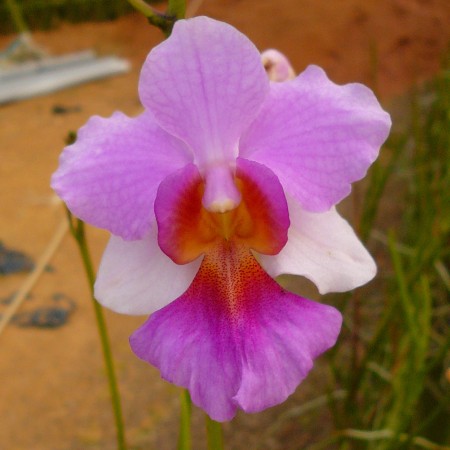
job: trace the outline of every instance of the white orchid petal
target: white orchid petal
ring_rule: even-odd
[[[157,243],[156,232],[152,231],[145,239],[137,241],[125,241],[119,237],[112,236],[104,253],[95,285],[95,296],[101,304],[119,313],[135,315],[149,314],[164,307],[185,292],[194,278],[200,265],[200,259],[185,265],[176,264],[162,252]]]
[[[314,282],[321,293],[348,291],[364,284],[371,280],[376,275],[376,265],[373,259],[362,244],[349,224],[338,213],[335,208],[323,213],[311,213],[304,210],[293,200],[288,200],[291,224],[288,234],[288,241],[286,245],[278,255],[272,257],[261,255],[259,259],[262,265],[271,276],[276,276],[283,274],[302,275]]]

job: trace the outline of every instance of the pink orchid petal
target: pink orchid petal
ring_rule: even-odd
[[[240,141],[240,156],[257,161],[270,167],[278,176],[286,191],[293,195],[305,210],[323,213],[350,193],[351,183],[364,177],[369,166],[377,158],[380,147],[388,135],[391,123],[389,115],[381,107],[370,89],[357,83],[338,86],[330,81],[323,70],[315,66],[310,66],[294,80],[281,83],[272,83],[270,93],[260,113]]]
[[[214,420],[222,421],[231,420],[239,407],[248,412],[256,412],[284,401],[294,390],[312,368],[314,358],[335,344],[341,325],[341,315],[334,308],[299,297],[284,290],[264,272],[245,246],[236,246],[228,243],[207,254],[191,286],[180,298],[154,314],[130,338],[131,347],[137,356],[159,368],[163,378],[175,384],[189,389],[194,403],[204,409]]]
[[[200,189],[202,181],[198,168],[193,164],[189,164],[170,175],[160,184],[155,202],[155,214],[158,225],[158,242],[162,251],[178,264],[186,264],[196,259],[214,242],[215,234],[208,229],[202,226],[208,213],[204,209],[201,202],[202,194]]]
[[[160,250],[157,242],[156,227],[153,227],[148,236],[141,240],[135,241],[125,241],[116,235],[111,237],[102,258],[95,285],[95,298],[104,306],[116,312],[133,315],[150,314],[168,304],[186,291],[198,271],[200,260],[181,266],[176,264]]]
[[[254,413],[283,402],[291,395],[313,367],[313,360],[334,345],[340,332],[342,321],[341,315],[335,308],[309,300],[281,290],[276,293],[275,286],[271,288],[267,284],[259,293],[254,305],[255,309],[247,319],[246,335],[241,341],[241,350],[240,354],[242,363],[241,382],[238,392],[233,399],[245,412]],[[260,299],[264,300],[259,304]]]
[[[268,168],[256,162],[247,160],[243,158],[238,158],[236,174],[238,178],[244,181],[243,188],[243,196],[245,200],[247,196],[247,206],[255,228],[259,229],[258,231],[254,230],[254,238],[246,241],[247,247],[268,255],[275,255],[283,248],[287,241],[288,237],[287,233],[290,223],[287,201],[282,187],[276,175]],[[250,187],[253,192],[246,192]]]
[[[150,113],[146,112],[135,118],[130,118],[121,113],[116,112],[109,118],[93,117],[80,129],[76,143],[65,148],[60,158],[60,165],[52,178],[52,187],[65,202],[74,215],[98,227],[105,228],[112,233],[127,239],[141,239],[148,231],[151,223],[154,219],[153,205],[158,185],[167,175],[188,163],[192,158],[184,144],[166,133],[158,126]]]
[[[139,91],[142,103],[153,112],[158,123],[170,133],[186,142],[195,154],[195,161],[201,171],[210,164],[225,161],[232,162],[237,155],[237,146],[240,135],[256,116],[268,92],[269,83],[260,59],[260,54],[248,38],[229,25],[206,17],[197,17],[192,19],[176,21],[171,37],[152,50],[148,56],[142,70],[139,87]]]
[[[291,223],[288,235],[288,242],[279,254],[273,257],[259,256],[258,259],[265,270],[273,277],[284,274],[302,275],[314,282],[322,295],[329,292],[341,292],[350,290],[369,282],[376,274],[376,264],[356,235],[351,227],[337,212],[335,208],[323,213],[311,213],[304,210],[293,200],[288,200]]]

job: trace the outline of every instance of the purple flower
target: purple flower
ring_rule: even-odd
[[[335,344],[341,325],[341,315],[334,308],[302,298],[284,290],[271,278],[283,273],[308,276],[322,292],[350,290],[371,280],[377,267],[346,221],[340,217],[333,206],[350,193],[351,183],[363,177],[389,132],[390,120],[369,89],[357,83],[340,86],[330,82],[322,69],[311,65],[295,79],[279,83],[270,83],[257,50],[245,36],[225,23],[202,17],[177,22],[171,37],[150,52],[140,75],[139,94],[146,111],[134,119],[117,112],[107,119],[93,116],[79,132],[77,143],[64,149],[51,185],[76,216],[113,234],[104,254],[95,288],[98,301],[117,312],[152,315],[131,337],[131,347],[138,356],[159,368],[164,379],[189,389],[193,400],[217,421],[230,420],[239,408],[252,413],[285,401],[312,368],[314,358]]]

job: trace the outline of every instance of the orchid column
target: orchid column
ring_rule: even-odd
[[[349,290],[368,282],[377,272],[373,261],[348,224],[338,214],[333,206],[350,193],[351,183],[363,177],[389,132],[390,120],[369,89],[359,84],[340,86],[330,82],[321,68],[310,66],[296,78],[280,83],[269,82],[257,49],[246,37],[229,25],[204,17],[177,21],[170,37],[150,52],[142,70],[138,93],[146,110],[134,119],[118,113],[107,119],[93,117],[79,132],[77,142],[65,149],[51,185],[77,217],[112,232],[96,281],[96,299],[115,311],[128,314],[151,314],[149,320],[130,337],[134,353],[159,368],[164,379],[189,389],[193,401],[217,421],[231,420],[238,408],[253,413],[284,401],[307,375],[316,357],[335,344],[341,325],[341,314],[333,308],[297,296],[284,290],[271,277],[284,273],[307,276],[318,286],[320,293]]]

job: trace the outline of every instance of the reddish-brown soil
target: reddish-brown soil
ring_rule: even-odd
[[[114,430],[101,352],[88,288],[76,247],[67,234],[51,262],[53,270],[45,271],[21,308],[21,312],[53,304],[52,295],[61,293],[73,299],[77,306],[66,325],[54,329],[21,328],[11,322],[0,336],[0,450],[19,450],[114,449]],[[316,0],[206,0],[197,12],[229,22],[248,35],[260,49],[275,47],[287,54],[298,72],[311,63],[322,65],[335,82],[361,81],[375,88],[385,104],[418,83],[430,78],[438,71],[449,40],[450,9],[447,0],[352,0],[342,1]],[[150,27],[138,14],[125,17],[113,23],[62,25],[54,31],[34,33],[35,41],[55,55],[93,47],[99,54],[115,54],[128,58],[134,66],[129,74],[70,88],[53,94],[0,107],[0,239],[7,246],[24,251],[36,260],[42,254],[64,217],[62,206],[49,187],[49,177],[54,170],[68,130],[77,130],[93,113],[108,117],[115,109],[134,115],[141,110],[136,89],[140,67],[149,49],[162,39],[160,32]],[[106,312],[117,369],[130,449],[176,449],[178,414],[178,389],[160,380],[157,370],[138,360],[128,348],[128,335],[143,321],[143,317],[128,317]],[[225,428],[229,449],[299,449],[314,441],[326,425],[321,421],[288,419],[270,428],[276,419],[302,402],[322,394],[319,368],[285,404],[256,415],[240,415]],[[0,298],[7,297],[21,286],[27,274],[16,274],[0,277]],[[108,236],[104,231],[88,228],[88,235],[94,259],[97,265]],[[196,450],[204,448],[201,412],[194,411]],[[71,113],[56,115],[51,110],[56,104],[75,109]],[[11,41],[11,37],[0,37],[0,49]],[[6,305],[0,303],[0,315],[6,311]]]

